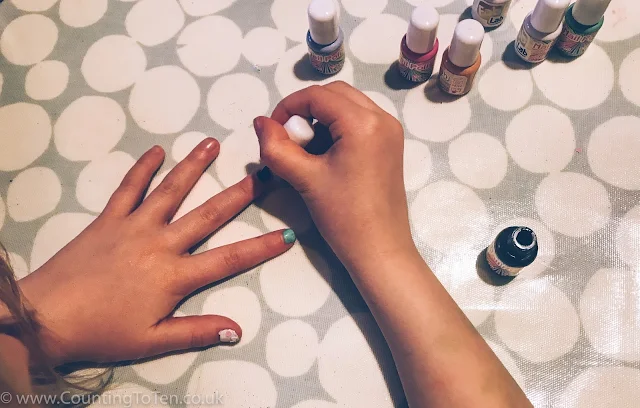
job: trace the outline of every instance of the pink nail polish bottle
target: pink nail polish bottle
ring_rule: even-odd
[[[339,12],[333,0],[312,0],[308,8],[309,30],[307,34],[307,43],[311,65],[320,73],[326,75],[333,75],[339,72],[343,68],[345,61],[344,38],[344,33],[338,24],[339,16]]]
[[[403,38],[401,44],[401,51],[398,63],[398,68],[401,75],[406,79],[413,82],[423,82],[428,80],[431,76],[433,72],[436,57],[439,47],[439,42],[437,38],[437,31],[439,23],[439,15],[435,8],[425,4],[414,9],[411,16],[407,33]]]

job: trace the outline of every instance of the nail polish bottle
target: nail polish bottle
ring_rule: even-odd
[[[315,136],[315,131],[310,121],[298,115],[294,115],[283,125],[290,139],[303,148],[305,148]],[[261,182],[266,183],[270,181],[273,177],[273,172],[266,166],[257,173],[257,177]]]
[[[569,57],[578,57],[583,55],[596,36],[598,32],[602,27],[604,22],[604,13],[612,0],[580,0],[572,4],[565,14],[565,20],[562,31],[557,41],[556,46],[561,53]]]
[[[494,28],[500,26],[506,18],[512,0],[475,0],[472,6],[472,14],[473,18],[481,23],[485,28]]]
[[[316,70],[325,75],[332,75],[338,73],[344,65],[345,60],[344,41],[344,36],[343,32],[338,25],[338,11],[335,3],[331,0],[312,0],[308,8],[309,30],[307,34],[307,43],[309,51],[309,56],[311,64]]]
[[[513,227],[507,228],[500,232],[496,238],[487,249],[486,254],[486,259],[489,266],[494,272],[502,276],[514,277],[518,275],[523,268],[533,263],[537,256],[538,252],[538,244],[536,234],[529,227]]]
[[[314,138],[315,134],[314,130],[308,120],[298,115],[294,115],[283,125],[290,139],[303,148]]]
[[[398,68],[401,75],[406,79],[413,82],[423,82],[428,80],[432,75],[439,46],[439,42],[437,38],[437,31],[440,18],[438,13],[435,8],[429,5],[422,5],[414,9],[411,16],[407,33],[403,38],[401,42],[401,51],[398,63]]]
[[[517,55],[525,61],[531,63],[539,63],[545,60],[549,52],[560,34],[562,30],[561,24],[566,10],[569,5],[570,0],[538,0],[533,12],[529,13],[525,19],[515,42],[515,48]]]
[[[481,64],[480,48],[484,37],[484,28],[478,21],[471,19],[467,19],[458,23],[455,29],[451,45],[445,51],[442,57],[439,79],[439,86],[445,92],[452,95],[465,95],[471,90],[475,76]]]

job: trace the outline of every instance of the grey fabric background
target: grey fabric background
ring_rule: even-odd
[[[633,0],[613,0],[600,38],[580,60],[568,61],[556,56],[534,68],[519,63],[511,47],[520,23],[535,1],[514,1],[510,17],[499,29],[488,32],[483,49],[483,63],[471,93],[460,100],[446,97],[431,82],[413,87],[399,79],[393,67],[403,30],[416,0],[342,0],[341,14],[348,60],[345,70],[337,76],[365,92],[405,123],[407,144],[405,171],[414,237],[424,258],[515,377],[536,407],[634,407],[640,395],[640,283],[640,80],[640,10]],[[287,92],[320,81],[304,60],[305,1],[104,0],[14,0],[0,4],[1,47],[0,142],[0,240],[8,247],[19,276],[33,270],[73,237],[97,214],[122,171],[148,148],[159,143],[168,152],[163,171],[174,166],[182,151],[207,134],[222,141],[221,160],[207,171],[208,179],[194,195],[191,208],[258,165],[257,145],[250,125],[254,115],[267,114]],[[203,249],[288,225],[300,237],[296,249],[277,260],[220,284],[205,288],[179,307],[180,314],[221,313],[236,319],[251,335],[236,348],[220,347],[122,366],[117,369],[117,388],[106,396],[134,396],[139,405],[163,405],[158,396],[172,397],[170,405],[197,406],[182,397],[221,394],[224,406],[246,408],[392,407],[406,404],[387,348],[364,303],[344,269],[327,248],[294,194],[285,186],[248,209]],[[517,222],[531,226],[540,236],[541,255],[538,261],[510,283],[492,281],[483,271],[482,251],[501,228]],[[81,68],[91,46],[108,35],[129,36],[147,59],[144,68],[127,67],[123,47],[118,68]],[[91,110],[92,120],[72,112],[66,120],[85,134],[75,138],[58,122],[70,105],[85,95],[115,100],[126,120],[124,133],[118,135],[113,120],[104,127],[107,137],[100,139],[91,132],[105,105]],[[199,103],[193,112],[176,111],[194,101],[183,88],[173,90],[176,104],[165,107],[142,84],[153,68],[175,65],[199,91]],[[51,52],[42,51],[50,39],[22,40],[13,23],[29,14],[41,14],[56,25],[58,33]],[[443,17],[439,34],[442,51],[449,44],[455,20],[470,16],[466,0],[432,0]],[[23,102],[44,108],[52,127],[24,135],[18,131],[35,108],[21,105],[7,118],[7,106]],[[225,17],[241,32],[212,19],[209,26],[224,27],[217,33],[198,27],[191,38],[179,39],[184,30],[209,15]],[[46,65],[40,61],[61,61],[68,69],[68,78]],[[236,101],[218,112],[210,105],[221,98]],[[176,125],[159,131],[140,118]],[[124,81],[105,93],[111,73]],[[250,75],[257,86],[254,91],[238,73]],[[55,175],[52,187],[43,174],[43,166]],[[217,82],[231,77],[229,86],[211,90]],[[36,90],[61,87],[42,98]],[[41,19],[30,32],[45,33]],[[256,27],[267,27],[263,34],[247,35]],[[41,153],[34,147],[38,138],[46,145]],[[10,158],[18,158],[14,167],[1,165]],[[274,49],[272,58],[259,52]],[[113,405],[130,405],[122,398]]]

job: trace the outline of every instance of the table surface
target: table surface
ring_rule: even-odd
[[[406,130],[405,174],[414,236],[423,256],[537,407],[634,407],[640,397],[640,83],[640,1],[613,0],[597,40],[580,60],[568,61],[556,56],[534,68],[518,62],[511,43],[534,0],[515,0],[503,26],[486,34],[482,49],[483,62],[471,94],[457,100],[443,96],[432,82],[412,87],[400,80],[393,66],[411,9],[419,0],[341,0],[341,12],[348,62],[335,78],[351,83],[403,122]],[[251,122],[256,115],[268,114],[285,94],[322,80],[309,69],[304,41],[307,27],[304,0],[138,0],[9,0],[0,5],[0,85],[0,235],[20,276],[36,269],[94,219],[128,167],[152,144],[162,144],[169,154],[163,170],[169,169],[207,134],[222,141],[220,158],[205,174],[180,211],[190,210],[258,166],[259,152]],[[238,346],[175,355],[118,368],[117,380],[125,384],[109,395],[166,395],[173,406],[181,396],[222,396],[226,406],[252,408],[388,407],[405,404],[389,353],[362,300],[340,264],[328,252],[296,193],[283,186],[241,214],[207,243],[205,249],[290,225],[301,241],[285,255],[243,275],[203,291],[179,307],[182,314],[218,313],[234,318],[244,327],[244,338]],[[500,287],[486,278],[477,257],[501,228],[518,224],[532,226],[540,239],[540,256],[518,278]],[[468,18],[470,0],[430,0],[442,14],[439,35],[443,52],[461,15]],[[158,407],[168,400],[153,399]]]

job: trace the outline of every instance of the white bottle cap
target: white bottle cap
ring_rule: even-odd
[[[312,0],[308,8],[308,15],[311,39],[318,44],[325,45],[331,44],[337,40],[339,35],[338,20],[338,11],[333,0]]]
[[[477,61],[485,32],[482,24],[475,20],[471,19],[465,19],[457,24],[449,50],[449,58],[453,64],[459,67],[467,67],[471,66]]]
[[[556,31],[562,22],[566,10],[571,0],[538,0],[538,1],[531,15],[530,21],[533,28],[542,33],[552,33]]]
[[[436,40],[438,27],[440,18],[438,13],[435,8],[429,5],[425,4],[414,9],[411,16],[406,38],[406,43],[408,48],[415,53],[420,54],[425,54],[432,50]]]
[[[283,125],[288,134],[291,140],[292,140],[299,145],[304,148],[314,137],[314,130],[310,124],[307,120],[300,116],[294,115]]]
[[[602,18],[611,1],[612,0],[579,0],[573,6],[572,13],[573,18],[579,23],[588,26],[596,25]]]

